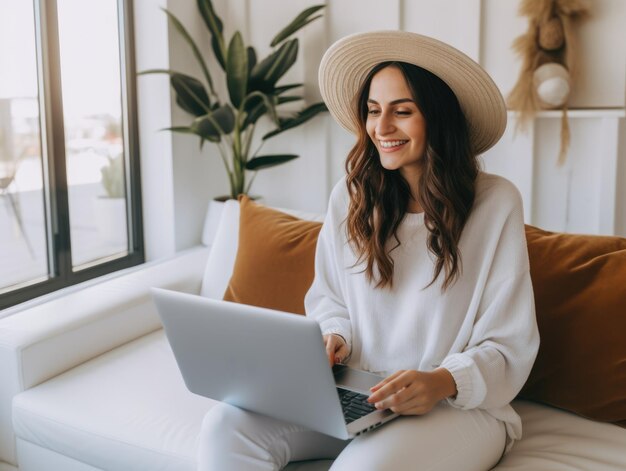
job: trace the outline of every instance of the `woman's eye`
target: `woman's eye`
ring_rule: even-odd
[[[397,116],[407,116],[411,115],[411,111],[403,110],[394,111]],[[381,111],[377,109],[369,109],[368,111],[368,115],[378,115],[382,112]]]

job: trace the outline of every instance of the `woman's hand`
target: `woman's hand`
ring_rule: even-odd
[[[347,357],[349,353],[348,347],[344,338],[337,334],[328,334],[323,336],[325,347],[331,368],[334,364],[343,362]]]
[[[389,409],[396,413],[403,415],[422,415],[428,413],[440,400],[457,395],[456,384],[450,372],[443,368],[429,372],[424,372],[413,370],[401,370],[388,377],[370,389],[372,393],[368,399],[369,403],[375,403],[376,409]]]

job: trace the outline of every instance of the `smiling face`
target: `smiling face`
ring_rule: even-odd
[[[424,118],[413,98],[411,91],[400,69],[395,66],[388,66],[377,72],[373,77],[371,81],[367,103],[368,108],[366,124],[366,130],[370,138],[378,150],[381,164],[386,170],[399,170],[402,176],[408,181],[415,181],[415,177],[419,177],[421,167],[420,163],[426,147],[426,123]]]

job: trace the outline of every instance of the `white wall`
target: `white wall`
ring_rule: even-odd
[[[583,67],[571,100],[570,124],[572,131],[572,145],[565,166],[556,166],[560,113],[543,111],[527,133],[514,135],[515,116],[511,113],[507,130],[502,140],[483,157],[485,170],[506,176],[520,188],[524,198],[527,222],[551,230],[626,235],[626,147],[624,128],[626,81],[626,28],[626,3],[621,0],[594,0],[592,17],[581,27],[580,38]],[[403,29],[437,37],[464,51],[483,65],[506,95],[515,83],[520,63],[510,48],[513,39],[526,30],[526,20],[517,16],[518,0],[327,0],[323,18],[299,32],[300,50],[298,61],[282,83],[305,82],[304,93],[308,105],[320,99],[317,83],[317,67],[326,48],[340,37],[355,32],[382,29]],[[300,158],[285,165],[259,172],[251,193],[263,195],[267,204],[324,212],[330,188],[343,174],[343,161],[354,139],[325,114],[268,141],[261,153],[298,153]],[[175,224],[173,240],[164,244],[179,250],[199,242],[207,199],[227,192],[226,175],[215,147],[207,146],[201,154],[195,138],[171,136],[170,162],[172,170],[164,198],[171,199],[173,217],[164,216]],[[242,30],[246,43],[255,46],[261,58],[270,51],[268,45],[273,35],[303,9],[321,2],[312,0],[215,0],[215,8],[225,22],[225,36],[228,40],[236,29]],[[196,1],[169,1],[168,5],[184,22],[211,58],[208,34],[196,10]],[[198,75],[194,59],[175,32],[168,31],[169,63],[172,68]],[[173,103],[164,103],[161,89],[159,95],[150,96],[154,109],[166,114],[166,105],[172,105],[168,117],[175,124],[185,123],[188,118]],[[147,127],[142,132],[142,166],[154,159]],[[142,8],[155,10],[166,0],[135,0]],[[163,47],[163,31],[159,25],[160,40],[142,46],[149,49]],[[143,191],[149,203],[154,183],[148,182]],[[139,79],[141,89],[148,81],[165,80],[145,77]],[[153,20],[159,13],[135,20],[139,23]],[[219,67],[212,67],[214,79],[222,77]],[[161,67],[161,63],[151,63],[146,59],[143,67]],[[158,120],[153,116],[139,115],[141,120]],[[162,132],[157,139],[168,145]],[[264,133],[259,128],[257,138]]]
[[[174,223],[174,199],[172,145],[172,137],[170,133],[157,131],[171,125],[171,113],[169,83],[165,76],[144,76],[137,79],[137,89],[139,128],[144,239],[146,260],[153,260],[174,254],[176,250]],[[169,69],[169,50],[167,21],[160,7],[166,7],[166,0],[134,0],[136,63],[137,71],[158,68]]]
[[[175,97],[171,94],[168,76],[164,75],[144,75],[137,78],[142,187],[146,260],[152,260],[169,256],[180,250],[199,244],[201,232],[208,201],[217,195],[227,193],[226,176],[218,164],[215,149],[207,149],[200,154],[197,140],[160,130],[176,125],[187,124],[189,118],[175,103]],[[150,69],[172,69],[192,75],[199,75],[195,60],[178,33],[169,26],[166,15],[161,9],[167,8],[180,18],[201,48],[207,52],[210,48],[208,35],[197,11],[195,1],[157,0],[134,0],[136,59],[137,72]],[[209,62],[211,69],[215,69],[217,64]]]

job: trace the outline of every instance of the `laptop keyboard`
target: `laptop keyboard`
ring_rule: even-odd
[[[345,420],[347,424],[352,422],[376,410],[375,406],[366,402],[368,397],[367,395],[362,394],[341,388],[337,388],[341,403]]]

